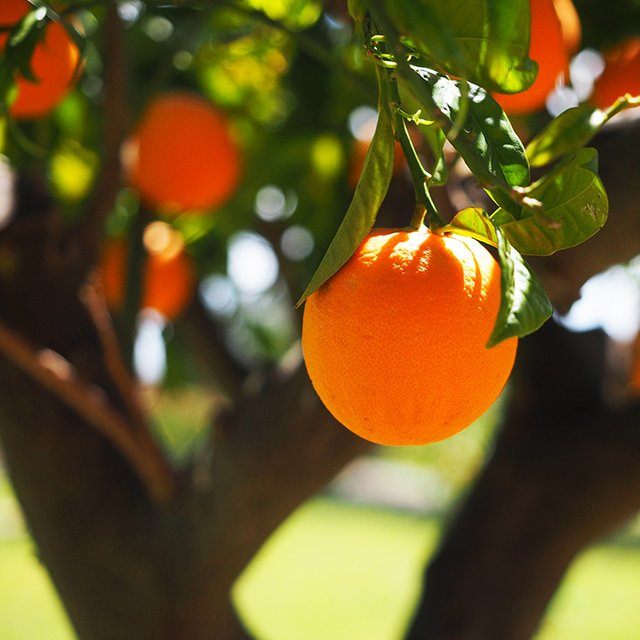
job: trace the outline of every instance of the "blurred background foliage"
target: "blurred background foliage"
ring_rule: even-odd
[[[358,137],[365,139],[375,113],[375,84],[341,3],[310,0],[279,0],[142,2],[130,0],[119,3],[120,16],[126,25],[129,122],[135,123],[149,97],[169,86],[198,91],[227,113],[243,156],[242,182],[233,198],[208,216],[189,212],[167,221],[182,233],[199,273],[199,297],[239,364],[256,372],[283,362],[298,346],[300,313],[293,307],[332,237],[352,196]],[[387,640],[399,638],[418,590],[421,567],[434,545],[444,520],[484,460],[500,408],[499,403],[481,422],[447,442],[416,448],[380,448],[353,464],[318,498],[305,505],[277,533],[238,582],[235,598],[257,636],[266,640],[316,639]],[[38,178],[54,196],[67,222],[77,220],[101,170],[103,63],[98,31],[104,8],[98,2],[74,13],[88,40],[82,80],[48,120],[2,124],[3,151],[14,167]],[[640,592],[640,526],[631,522],[627,529],[585,553],[570,571],[546,618],[538,640],[595,639],[628,640],[640,621],[635,600]],[[174,458],[186,458],[198,443],[217,398],[200,390],[206,376],[189,352],[179,319],[172,324],[154,314],[144,314],[139,321],[136,362],[161,440]],[[0,481],[0,638],[61,640],[73,637],[58,603],[32,548],[7,481]],[[640,1],[608,2],[583,0],[575,2],[583,23],[582,51],[598,52],[629,35],[640,35]],[[135,191],[123,187],[106,227],[112,236],[130,228],[142,207]],[[550,117],[547,111],[527,117],[521,125],[536,128]],[[385,581],[370,573],[373,558],[384,567]],[[395,178],[411,197],[410,183],[402,171]]]

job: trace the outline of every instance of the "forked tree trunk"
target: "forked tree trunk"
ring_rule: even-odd
[[[407,640],[529,640],[536,630],[548,604],[572,559],[586,546],[625,522],[640,506],[640,406],[637,401],[617,408],[607,405],[602,395],[601,374],[604,364],[603,337],[600,333],[571,334],[551,322],[538,332],[522,341],[519,367],[512,384],[512,400],[492,456],[444,536],[443,543],[425,574],[424,591]]]

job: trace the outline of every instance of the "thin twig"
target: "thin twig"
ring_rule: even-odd
[[[104,233],[105,218],[114,206],[116,196],[121,186],[121,146],[127,127],[127,83],[124,27],[118,13],[116,3],[111,3],[107,6],[102,34],[104,67],[103,112],[103,158],[98,180],[87,204],[80,228],[81,238],[88,255],[93,258],[97,255]]]
[[[77,377],[73,365],[61,355],[49,349],[36,350],[29,343],[0,321],[0,353],[11,363],[54,396],[104,436],[122,453],[144,482],[152,498],[159,502],[166,502],[173,494],[173,479],[171,470],[162,458],[150,456],[146,448],[141,448],[134,433],[127,422],[108,402],[105,394],[99,387],[85,383]]]
[[[152,434],[146,413],[136,392],[137,382],[127,367],[122,356],[122,350],[110,315],[105,302],[104,296],[101,291],[97,274],[93,273],[81,291],[80,296],[92,320],[102,347],[105,367],[109,375],[119,392],[124,402],[130,422],[135,430],[135,438],[144,455],[155,461],[158,467],[165,467],[169,470],[169,465],[161,450]]]
[[[123,358],[119,341],[110,315],[99,289],[100,285],[96,275],[92,274],[80,291],[80,297],[92,320],[102,347],[105,367],[110,377],[123,399],[130,419],[134,427],[139,431],[147,431],[147,417],[135,391],[136,385],[134,378],[127,367]]]

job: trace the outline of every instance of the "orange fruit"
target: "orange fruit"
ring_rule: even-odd
[[[535,80],[531,86],[522,92],[511,94],[495,93],[494,97],[506,112],[515,115],[531,113],[544,107],[548,94],[553,90],[559,77],[568,72],[570,54],[576,49],[580,38],[580,26],[579,19],[571,0],[531,0],[530,5],[531,27],[529,56],[538,63],[538,72]]]
[[[633,95],[640,95],[640,37],[632,37],[624,41],[605,54],[605,68],[595,83],[591,101],[598,107],[604,109],[610,106],[620,97],[627,93]]]
[[[44,116],[60,103],[73,87],[80,58],[79,49],[68,34],[64,26],[56,22],[50,22],[46,27],[44,39],[36,45],[31,61],[31,69],[38,82],[34,82],[20,75],[16,78],[17,88],[17,96],[10,108],[11,115],[19,119],[37,118]],[[0,25],[12,25],[24,17],[33,6],[26,0],[1,0],[0,5]],[[9,34],[3,31],[0,35],[0,50],[5,47]]]
[[[168,319],[175,319],[186,307],[194,295],[196,282],[196,271],[192,258],[186,251],[180,234],[164,222],[154,221],[146,227],[143,237],[143,246],[145,253],[142,276],[142,308],[153,308]],[[99,265],[101,282],[108,307],[116,312],[122,308],[125,296],[129,247],[127,240],[123,237],[108,239],[103,249]]]
[[[240,154],[226,118],[209,102],[198,95],[186,92],[168,92],[160,95],[151,100],[124,148],[124,164],[129,183],[138,190],[143,201],[152,208],[172,215],[189,210],[209,210],[224,203],[233,193],[239,181],[241,166]]]
[[[302,346],[307,370],[318,395],[335,418],[353,432],[370,441],[386,445],[416,445],[441,440],[469,426],[495,401],[509,377],[516,355],[517,339],[512,337],[491,348],[486,347],[498,313],[501,287],[499,265],[485,247],[473,239],[421,230],[376,229],[367,236],[350,260],[306,301],[303,317]]]
[[[582,35],[582,28],[580,18],[572,0],[554,0],[554,5],[560,21],[562,31],[562,35],[565,46],[570,55],[574,54],[578,51]]]

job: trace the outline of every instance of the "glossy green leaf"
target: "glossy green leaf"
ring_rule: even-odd
[[[498,238],[495,224],[483,209],[473,207],[469,207],[462,210],[456,214],[445,228],[440,230],[441,231],[450,229],[452,233],[462,233],[484,241],[494,246],[498,247]]]
[[[638,106],[639,100],[629,96],[620,98],[609,110],[602,110],[587,104],[572,108],[565,111],[555,118],[537,135],[531,140],[526,149],[527,156],[531,165],[536,167],[545,165],[557,160],[566,154],[575,152],[589,142],[613,116],[624,110]]]
[[[488,29],[488,34],[484,40],[471,38],[468,44],[470,57],[477,55],[480,62],[487,70],[487,81],[478,83],[489,89],[507,93],[522,91],[532,85],[537,74],[538,64],[528,57],[530,38],[530,0],[485,0]],[[462,9],[470,3],[459,0]]]
[[[306,298],[321,286],[344,265],[355,251],[372,227],[385,196],[392,176],[394,157],[394,137],[389,112],[386,106],[388,102],[386,96],[381,96],[379,114],[376,129],[365,160],[361,176],[350,204],[344,218],[317,269],[296,305],[300,306]]]
[[[385,7],[389,17],[402,36],[406,37],[421,54],[425,63],[476,83],[490,90],[510,93],[523,90],[530,86],[535,78],[537,65],[528,58],[529,40],[529,0],[481,0],[471,3],[465,0],[386,0]]]
[[[584,148],[558,166],[526,190],[527,196],[539,201],[542,207],[534,209],[525,207],[526,217],[517,220],[502,210],[495,212],[492,217],[512,244],[523,254],[536,255],[547,255],[579,244],[593,235],[605,224],[608,213],[608,202],[605,190],[597,174],[597,152],[590,148]]]
[[[527,89],[533,82],[537,72],[537,64],[528,58],[530,14],[529,0],[481,0],[471,3],[466,0],[449,0],[445,3],[434,0],[429,1],[438,6],[443,16],[448,20],[456,41],[462,46],[469,71],[466,78],[490,90],[510,93]]]
[[[404,40],[408,39],[413,47],[417,49],[429,64],[450,71],[457,70],[459,76],[466,77],[468,73],[468,67],[461,44],[456,41],[453,30],[448,20],[443,18],[437,5],[433,6],[432,0],[386,0],[384,6],[389,18]]]
[[[553,309],[546,293],[538,277],[530,268],[521,255],[509,242],[503,233],[497,231],[499,261],[501,269],[501,303],[496,322],[487,346],[491,347],[510,337],[522,337],[536,331],[551,316]]]
[[[554,119],[536,136],[531,140],[526,149],[527,156],[532,166],[542,166],[555,160],[584,146],[602,126],[607,121],[606,112],[587,104],[568,109]]]
[[[464,108],[463,101],[463,82],[454,80],[431,69],[420,67],[411,67],[412,73],[406,73],[402,76],[427,113],[441,126],[445,134],[482,185],[489,190],[499,205],[517,215],[519,206],[512,187],[523,187],[529,183],[530,176],[528,163],[523,145],[502,109],[489,93],[478,85],[468,83],[468,99]]]

